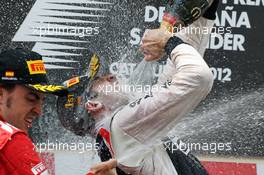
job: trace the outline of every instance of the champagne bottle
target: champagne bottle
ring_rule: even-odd
[[[160,28],[163,28],[172,33],[179,31],[180,28],[181,30],[181,27],[184,27],[192,23],[200,17],[206,10],[209,6],[209,5],[214,0],[169,0],[166,6]],[[177,31],[174,30],[177,29]]]
[[[214,1],[212,0],[169,0],[167,3],[165,10],[160,27],[161,28],[166,30],[172,33],[177,32],[183,27],[188,25],[190,24],[200,17],[208,7],[209,6],[209,2],[207,1]],[[156,67],[160,64],[157,61],[147,62],[143,59],[138,65],[136,69],[130,77],[128,82],[126,82],[130,85],[134,85],[135,86],[139,85],[144,86],[153,85],[153,83],[157,77],[154,76]],[[177,31],[174,30],[176,29]]]

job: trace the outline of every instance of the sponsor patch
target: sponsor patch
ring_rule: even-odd
[[[5,77],[14,77],[15,75],[14,71],[6,71],[5,73]]]
[[[66,108],[73,108],[75,104],[80,105],[81,105],[83,101],[81,96],[79,96],[75,98],[73,94],[68,94],[67,99],[67,101],[64,106]]]
[[[74,85],[79,83],[80,82],[80,78],[79,77],[75,77],[71,79],[66,82],[66,87],[68,87],[68,88]]]
[[[45,171],[46,169],[45,165],[41,162],[41,163],[38,164],[31,169],[32,173],[35,175],[37,175]]]
[[[67,99],[67,103],[63,106],[66,108],[73,108],[74,106],[74,95],[72,94],[68,94]]]
[[[31,75],[36,74],[46,74],[46,72],[44,64],[42,60],[36,60],[34,61],[27,61],[28,68]]]

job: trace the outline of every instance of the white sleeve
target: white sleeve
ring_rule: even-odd
[[[192,46],[199,52],[201,56],[204,56],[205,51],[209,41],[210,33],[211,35],[211,30],[214,24],[214,20],[209,20],[205,18],[201,17],[193,23],[181,31],[175,34],[175,36],[179,37],[181,39],[186,43],[190,44]],[[163,73],[159,76],[158,81],[159,84],[164,84],[167,80],[171,80],[171,76],[175,74],[175,69],[171,60],[168,59],[163,71]]]
[[[146,144],[161,138],[165,136],[175,125],[177,121],[187,113],[194,109],[198,105],[202,99],[204,99],[211,89],[213,82],[213,76],[208,66],[200,55],[192,46],[185,44],[180,44],[171,52],[171,60],[177,72],[172,77],[172,83],[167,87],[155,92],[155,89],[152,89],[153,94],[142,98],[126,106],[115,115],[114,120],[116,123],[125,133],[134,138],[141,143]]]
[[[187,27],[183,29],[174,35],[176,36],[183,40],[184,42],[189,44],[193,46],[203,57],[209,41],[210,34],[214,24],[214,20],[210,20],[203,17],[201,17],[193,23]]]

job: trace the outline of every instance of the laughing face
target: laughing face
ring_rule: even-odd
[[[16,85],[14,89],[11,90],[13,91],[8,91],[0,86],[0,114],[6,122],[28,133],[28,129],[32,127],[32,123],[36,118],[42,114],[42,107],[44,99],[44,94],[40,93],[41,92],[36,92],[24,86],[20,85]]]

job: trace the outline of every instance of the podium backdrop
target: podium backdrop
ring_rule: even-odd
[[[0,34],[0,46],[9,45],[26,47],[42,54],[52,83],[58,83],[75,75],[83,74],[88,63],[87,58],[91,56],[91,51],[95,52],[103,59],[107,59],[112,73],[128,77],[143,58],[142,54],[138,51],[140,41],[145,29],[158,27],[164,11],[164,4],[157,0],[72,0],[22,0],[18,1],[12,0],[2,0],[0,14],[1,27]],[[264,91],[263,87],[264,73],[264,36],[263,31],[264,27],[263,12],[264,0],[223,0],[218,11],[215,26],[221,31],[210,38],[209,44],[204,58],[211,68],[215,78],[213,90],[209,96],[194,112],[183,119],[175,128],[173,133],[187,142],[194,143],[204,142],[209,143],[230,143],[231,149],[227,151],[219,150],[215,154],[247,156],[263,156],[264,112]],[[36,143],[48,141],[80,142],[89,139],[77,137],[64,129],[57,120],[54,97],[48,97],[44,110],[44,116],[37,121],[32,130],[31,135]],[[211,151],[195,151],[202,154],[212,154]]]

